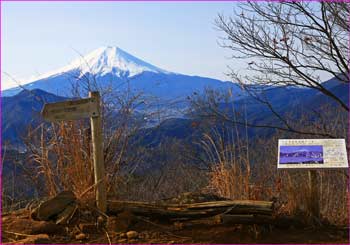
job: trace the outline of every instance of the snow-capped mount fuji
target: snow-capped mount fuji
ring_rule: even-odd
[[[108,74],[112,74],[119,77],[131,77],[137,75],[146,71],[150,72],[159,73],[170,73],[144,61],[126,52],[118,47],[113,47],[110,46],[106,47],[101,47],[82,57],[80,57],[75,60],[68,65],[60,69],[45,75],[47,77],[52,75],[65,73],[75,71],[79,71],[80,74],[84,74],[89,73],[101,76]]]
[[[79,57],[66,66],[51,72],[46,73],[26,84],[22,87],[29,89],[41,89],[60,96],[71,96],[72,86],[73,84],[79,87],[84,87],[84,83],[92,79],[98,83],[99,87],[108,87],[121,92],[126,89],[131,89],[135,92],[141,93],[162,99],[170,100],[184,98],[194,92],[200,92],[209,87],[215,89],[222,88],[226,89],[231,88],[238,92],[240,87],[233,83],[204,77],[192,76],[171,72],[160,68],[136,57],[117,47],[112,47],[108,46],[99,48],[84,56]],[[2,96],[11,96],[19,93],[22,89],[20,86],[2,91]]]

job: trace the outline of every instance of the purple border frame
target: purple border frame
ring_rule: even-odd
[[[0,2],[242,2],[247,1],[249,0],[0,0]],[[309,2],[321,2],[319,1],[328,2],[346,2],[349,0],[305,0],[303,1]],[[283,0],[253,0],[251,1],[260,2],[280,2]],[[302,1],[303,0],[296,0],[298,1]]]
[[[1,75],[0,77],[0,162],[1,160],[0,167],[0,213],[1,217],[0,224],[0,243],[2,243],[2,191],[2,179],[3,163],[2,144],[2,99],[1,80]],[[2,40],[1,36],[2,30],[2,0],[0,0],[0,74],[2,74],[2,65],[1,61],[2,53]]]
[[[96,0],[0,0],[0,75],[2,72],[1,56],[2,50],[2,41],[1,37],[2,29],[2,2],[238,2],[241,0],[100,0],[102,1]],[[2,218],[2,168],[3,168],[2,155],[2,104],[1,81],[1,77],[0,80],[0,162],[0,207],[0,214]],[[0,221],[0,244],[2,244],[2,219]],[[322,0],[328,2],[348,2],[348,0]],[[348,118],[348,135],[350,137],[350,118]],[[348,204],[348,208],[350,208],[350,192],[348,192]],[[349,48],[348,53],[348,57],[350,57],[350,37],[349,40],[348,46]],[[321,0],[305,0],[311,2],[318,2]],[[273,2],[279,2],[282,0],[267,0]],[[347,142],[348,150],[350,143],[350,138]],[[266,2],[266,0],[252,0],[257,2],[261,1]],[[348,159],[350,159],[350,154],[349,149],[347,153],[348,155]],[[348,187],[350,190],[350,181],[348,178]],[[349,96],[348,101],[350,105],[350,94]],[[348,170],[348,174],[350,174],[350,167]],[[350,79],[350,72],[348,75]],[[350,36],[350,31],[348,35]],[[259,245],[264,245],[263,243]]]

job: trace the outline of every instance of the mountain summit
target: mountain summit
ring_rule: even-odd
[[[131,77],[142,73],[146,71],[150,72],[159,73],[170,73],[167,71],[159,68],[136,57],[130,54],[118,47],[106,46],[108,47],[101,47],[91,52],[86,55],[76,59],[66,66],[59,69],[46,74],[42,75],[39,79],[45,78],[59,74],[73,72],[78,72],[82,75],[88,73],[96,75],[101,76],[108,74],[114,75],[118,77]]]

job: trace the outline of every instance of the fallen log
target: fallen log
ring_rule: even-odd
[[[221,214],[235,214],[268,215],[272,214],[273,202],[244,200],[239,200],[237,201],[219,201],[189,204],[183,204],[179,205],[169,204],[170,205],[162,204],[158,205],[158,204],[142,202],[114,201],[108,201],[108,206],[107,213],[114,215],[126,211],[133,213],[135,215],[164,219],[179,220],[185,220],[205,218]]]
[[[248,214],[250,215],[223,215],[222,218],[222,223],[225,224],[273,224],[275,221],[273,217],[272,216],[264,215],[254,215]]]
[[[203,227],[203,225],[207,226],[218,225],[237,225],[235,224],[252,225],[254,224],[259,225],[271,225],[275,223],[275,219],[271,216],[267,215],[228,215],[224,214],[226,215],[219,215],[207,218],[200,219],[194,220],[178,221],[174,222],[174,225],[176,229],[180,229],[198,227]]]
[[[172,206],[177,206],[190,209],[196,209],[207,208],[208,206],[213,207],[228,207],[230,206],[252,208],[266,208],[271,209],[273,204],[272,202],[268,201],[263,201],[243,200],[233,200],[229,201],[218,201],[206,202],[190,204],[174,205]]]

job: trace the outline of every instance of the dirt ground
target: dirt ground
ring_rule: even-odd
[[[348,228],[333,227],[314,228],[310,227],[296,227],[292,226],[284,227],[277,227],[269,225],[236,225],[220,224],[213,222],[200,222],[195,224],[179,223],[170,223],[166,224],[156,223],[145,218],[139,218],[130,222],[128,221],[126,227],[124,221],[120,223],[121,217],[111,217],[104,229],[92,223],[75,222],[69,225],[57,225],[53,222],[39,221],[35,221],[29,218],[29,213],[22,212],[3,215],[2,220],[2,243],[24,243],[28,244],[39,243],[79,243],[87,244],[91,243],[108,244],[118,244],[135,243],[154,244],[199,243],[204,244],[213,243],[217,244],[248,243],[262,243],[266,244],[275,243],[336,243],[349,244],[349,232]]]

